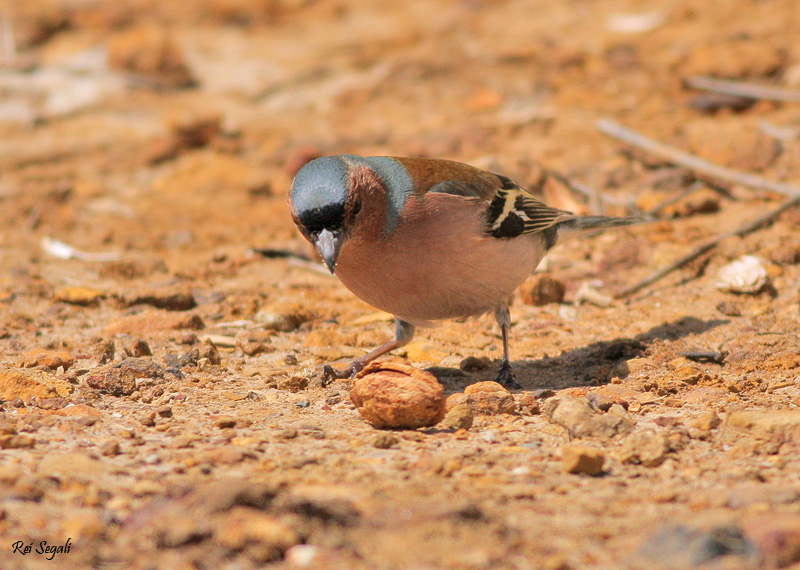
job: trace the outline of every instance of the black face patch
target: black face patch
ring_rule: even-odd
[[[323,230],[327,229],[332,231],[341,229],[344,225],[345,211],[345,203],[332,203],[298,213],[298,217],[303,227],[309,235],[316,235]]]

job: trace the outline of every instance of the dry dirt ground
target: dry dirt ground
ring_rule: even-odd
[[[776,207],[783,196],[707,180],[603,136],[594,125],[603,116],[711,161],[778,181],[800,183],[800,104],[732,99],[689,89],[684,80],[698,74],[800,90],[800,4],[795,0],[530,0],[358,0],[28,0],[3,4],[0,134],[0,562],[1,568],[118,569],[383,568],[387,569],[786,568],[800,562],[800,211],[791,208],[765,228],[731,239],[649,287],[608,304],[576,303],[583,283],[611,296],[710,239]],[[311,157],[343,152],[452,158],[494,170],[530,186],[545,167],[603,195],[606,214],[658,210],[658,222],[583,239],[554,250],[541,269],[567,286],[564,301],[535,306],[518,295],[513,304],[512,351],[521,389],[501,411],[476,400],[470,429],[375,430],[351,406],[348,381],[322,385],[321,365],[344,362],[389,338],[392,322],[355,298],[323,270],[292,225],[284,200],[294,172]],[[492,375],[501,351],[498,330],[487,318],[422,331],[413,344],[389,358],[434,372],[450,395]],[[748,253],[759,257],[770,281],[757,293],[736,294],[716,288],[720,268]],[[585,195],[552,187],[544,198],[560,207],[588,213]],[[65,546],[70,552],[42,552],[42,546]],[[697,351],[717,353],[710,361],[694,358]]]

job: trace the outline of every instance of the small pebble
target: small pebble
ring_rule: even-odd
[[[124,350],[127,356],[132,357],[137,357],[152,356],[152,352],[148,343],[142,339],[135,339],[129,345],[124,346]]]
[[[656,567],[676,570],[697,567],[740,568],[763,567],[759,565],[744,564],[722,565],[713,563],[720,559],[731,560],[735,563],[748,558],[755,563],[757,553],[755,545],[742,535],[741,530],[734,524],[722,525],[709,528],[693,527],[680,523],[661,527],[646,540],[638,550],[638,555],[649,568]]]
[[[145,426],[150,427],[154,426],[156,422],[156,412],[152,411],[143,415],[140,419],[140,423]]]
[[[602,474],[605,461],[605,457],[602,450],[590,447],[578,445],[565,446],[561,449],[562,465],[562,470],[567,473],[580,474],[595,476]]]
[[[294,330],[301,324],[311,319],[311,315],[304,309],[298,305],[294,306],[277,306],[261,310],[255,315],[254,320],[258,323],[262,325],[264,329],[282,332],[289,332]]]
[[[566,287],[564,283],[545,273],[538,273],[530,278],[518,288],[521,299],[525,304],[537,306],[542,306],[553,303],[561,303],[565,297]]]
[[[255,356],[262,353],[270,352],[271,348],[269,344],[263,342],[257,341],[249,341],[238,344],[243,353],[248,356]]]
[[[500,443],[501,441],[496,432],[492,430],[487,430],[482,432],[477,436],[486,443],[495,444]]]
[[[298,437],[298,430],[293,428],[286,428],[280,432],[279,437],[282,439],[294,439]]]
[[[195,347],[183,354],[179,357],[177,363],[169,363],[174,367],[179,368],[183,368],[189,366],[196,366],[200,357],[200,352],[199,348]]]
[[[659,432],[650,429],[630,434],[625,440],[623,444],[623,448],[619,456],[619,460],[623,463],[641,464],[650,467],[656,467],[663,463],[669,451],[670,445],[668,437],[663,432]]]
[[[9,418],[4,417],[0,417],[0,434],[4,435],[17,433],[16,422]]]
[[[449,410],[441,423],[441,428],[446,429],[454,430],[463,429],[467,430],[472,427],[474,418],[472,410],[468,404],[463,403],[456,405]]]
[[[125,291],[120,297],[120,301],[127,306],[131,306],[143,304],[150,305],[157,308],[173,311],[185,311],[193,308],[197,305],[192,293],[181,288],[168,287],[161,289],[152,289]]]
[[[745,255],[725,266],[720,270],[715,285],[718,289],[735,293],[744,294],[754,294],[759,292],[766,284],[768,280],[767,271],[759,258],[751,255]]]
[[[318,547],[313,545],[303,544],[298,544],[289,548],[285,554],[285,560],[292,566],[300,568],[307,568],[311,566],[318,554]]]
[[[220,353],[215,343],[207,337],[199,349],[198,366],[201,360],[207,360],[209,364],[216,366],[221,364],[222,361]]]
[[[373,439],[373,447],[380,449],[389,449],[397,445],[398,441],[396,437],[391,434],[382,434]]]
[[[473,356],[465,357],[460,363],[459,368],[466,372],[479,372],[488,369],[491,364],[491,360],[485,356],[481,358]]]
[[[517,401],[517,407],[520,414],[525,415],[538,415],[540,412],[540,404],[538,399],[530,393],[523,393],[518,396]]]
[[[702,431],[709,431],[716,428],[720,425],[721,421],[718,415],[715,412],[711,411],[705,413],[692,421],[689,425]]]
[[[509,391],[497,382],[489,381],[473,383],[465,388],[464,393],[467,397],[467,403],[474,413],[479,414],[493,415],[502,414],[512,414],[516,412],[516,403],[513,397]]]
[[[95,305],[99,299],[105,297],[105,292],[85,287],[73,286],[71,287],[66,287],[55,292],[53,297],[57,300],[65,303],[83,306]]]
[[[43,367],[54,371],[62,367],[66,372],[74,363],[76,359],[69,353],[64,351],[41,349],[34,349],[23,354],[22,359],[21,366],[26,368]]]
[[[543,403],[542,410],[548,420],[565,428],[572,437],[580,438],[589,437],[600,437],[609,439],[619,434],[630,432],[636,423],[627,413],[622,414],[600,413],[594,411],[586,399],[576,397],[568,394],[564,394],[556,397],[550,398]]]
[[[178,344],[185,345],[191,345],[195,344],[199,342],[199,338],[197,334],[193,332],[184,332],[179,335],[177,340]]]
[[[99,447],[100,451],[103,456],[116,456],[121,452],[121,448],[119,443],[117,440],[109,438],[102,441]]]
[[[230,416],[225,415],[217,417],[214,421],[214,426],[220,429],[232,428],[237,425],[237,418]]]
[[[0,436],[0,449],[15,449],[34,448],[36,441],[33,436],[26,434],[16,434],[12,435],[6,435]]]
[[[308,379],[301,376],[294,376],[289,378],[281,380],[277,383],[278,389],[296,393],[306,389],[308,386]]]
[[[614,400],[610,397],[592,392],[587,395],[587,399],[592,407],[599,411],[606,412],[609,410],[614,403]]]

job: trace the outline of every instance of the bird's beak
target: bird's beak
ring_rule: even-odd
[[[318,252],[331,273],[335,273],[335,268],[342,245],[343,241],[340,232],[325,229],[320,232],[315,241],[314,244]]]

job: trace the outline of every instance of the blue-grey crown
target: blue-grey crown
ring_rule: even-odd
[[[364,157],[348,154],[320,158],[310,162],[299,171],[295,179],[291,193],[292,203],[301,222],[310,233],[324,229],[336,229],[343,222],[344,210],[350,191],[350,179],[347,164],[366,166],[383,182],[386,194],[386,215],[384,232],[387,236],[395,229],[407,201],[414,191],[414,184],[404,166],[393,157]]]
[[[291,200],[297,215],[304,227],[312,234],[325,229],[335,229],[341,226],[349,191],[349,176],[346,162],[339,155],[312,160],[296,174],[291,191]]]

